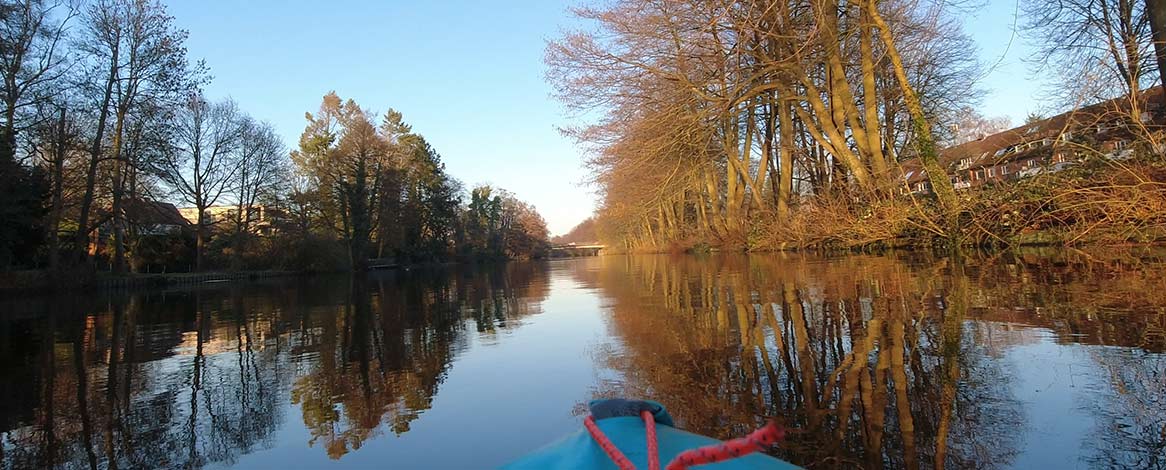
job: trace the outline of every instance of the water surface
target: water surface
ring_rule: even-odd
[[[0,468],[490,468],[579,428],[587,400],[610,395],[661,400],[685,428],[720,438],[742,435],[774,417],[791,431],[775,455],[810,468],[1166,468],[1166,277],[1160,252],[1098,254],[1029,252],[957,260],[908,255],[821,258],[808,256],[618,256],[388,273],[357,280],[326,277],[212,284],[196,288],[6,299],[0,306]]]

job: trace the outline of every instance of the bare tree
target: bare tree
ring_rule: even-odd
[[[192,95],[186,105],[177,113],[172,131],[173,141],[170,150],[160,159],[155,170],[159,178],[185,202],[194,206],[197,211],[195,226],[196,236],[195,270],[204,269],[204,250],[212,221],[208,219],[207,209],[215,204],[226,194],[235,188],[241,161],[238,153],[244,133],[243,119],[235,103],[229,100],[217,103],[210,103],[200,95]]]
[[[29,169],[36,145],[27,152],[18,152],[18,134],[23,134],[19,140],[33,140],[28,131],[44,121],[52,119],[49,102],[54,86],[66,71],[67,53],[62,45],[68,23],[75,14],[70,5],[51,0],[0,0],[0,101],[3,105],[0,127],[0,216],[5,222],[0,228],[0,268],[7,268],[12,261],[28,263],[34,250],[24,244],[38,240],[44,229],[42,192],[43,178]]]
[[[246,117],[242,122],[241,137],[238,150],[238,169],[232,184],[236,206],[232,221],[234,228],[235,263],[237,268],[246,246],[259,202],[265,199],[270,199],[285,186],[287,168],[286,153],[282,142],[271,125],[265,122],[258,122]]]
[[[1049,76],[1052,94],[1065,106],[1080,106],[1082,102],[1094,102],[1126,95],[1133,96],[1148,85],[1152,59],[1149,18],[1142,2],[1137,0],[1027,0],[1023,7],[1027,18],[1025,30],[1038,51],[1035,61],[1036,73]]]
[[[949,133],[951,137],[944,143],[949,147],[980,139],[987,136],[1007,130],[1012,127],[1011,119],[1006,116],[999,116],[990,118],[983,115],[974,108],[966,107],[960,110],[961,117],[955,121]]]
[[[27,118],[34,114],[25,111],[42,103],[53,91],[50,86],[66,73],[67,52],[63,46],[68,24],[75,17],[76,11],[70,4],[61,1],[43,0],[2,0],[0,4],[0,74],[3,80],[4,121],[0,129],[0,162],[15,159],[17,134],[32,124]]]
[[[155,0],[99,0],[88,7],[83,16],[85,30],[77,47],[86,62],[84,86],[96,92],[100,97],[95,104],[96,125],[93,131],[84,194],[81,201],[76,244],[80,250],[85,246],[91,229],[91,213],[97,184],[98,168],[102,162],[112,162],[111,177],[112,206],[110,212],[114,219],[115,253],[114,268],[119,271],[124,265],[124,223],[119,206],[126,191],[125,182],[129,166],[122,156],[123,143],[127,122],[135,108],[148,101],[153,106],[160,106],[173,101],[195,86],[201,77],[201,64],[193,68],[188,66],[184,44],[188,33],[175,27],[164,6]],[[113,131],[107,134],[107,127],[112,116]],[[105,141],[108,137],[111,141],[107,149]]]
[[[144,97],[126,119],[119,158],[121,174],[111,181],[121,183],[113,190],[117,191],[118,202],[131,201],[140,208],[143,198],[153,200],[162,197],[164,188],[160,188],[158,179],[151,170],[166,156],[171,139],[171,125],[173,110],[169,103],[161,102],[154,96],[149,95]],[[127,255],[136,253],[142,239],[140,220],[131,220],[130,214],[123,210],[115,214],[115,254],[114,265],[124,269],[126,264],[132,271],[136,271],[141,257]]]
[[[67,181],[66,165],[72,155],[78,147],[79,130],[65,106],[60,106],[57,110],[57,117],[40,124],[36,129],[33,152],[39,155],[41,161],[47,170],[50,184],[50,199],[48,216],[45,222],[45,233],[48,241],[49,267],[55,270],[60,266],[60,230],[61,222],[64,217],[66,192],[74,181]]]
[[[978,95],[974,82],[978,69],[973,47],[946,9],[910,1],[820,0],[705,2],[692,0],[624,0],[576,10],[579,16],[595,23],[594,29],[571,32],[548,46],[546,59],[557,96],[572,109],[600,119],[566,131],[594,151],[592,162],[604,201],[600,229],[647,249],[692,236],[738,247],[748,242],[749,224],[772,213],[778,224],[786,223],[799,196],[841,197],[874,204],[895,194],[899,159],[912,155],[923,161],[943,212],[952,216],[959,208],[934,142],[947,136],[940,132],[954,114],[945,110],[971,104]]]

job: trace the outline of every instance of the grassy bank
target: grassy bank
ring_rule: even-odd
[[[769,213],[753,212],[744,228],[713,238],[694,233],[681,233],[672,238],[631,250],[635,252],[666,252],[820,250],[858,251],[889,248],[947,248],[954,247],[996,248],[1030,246],[1143,245],[1166,243],[1166,163],[1161,156],[1149,155],[1125,161],[1091,159],[1061,171],[959,191],[960,207],[954,230],[946,228],[945,218],[931,195],[913,194],[879,198],[842,192],[803,198],[784,221]],[[612,248],[621,244],[608,242]]]

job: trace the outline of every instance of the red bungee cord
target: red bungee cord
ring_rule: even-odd
[[[666,466],[665,470],[686,470],[692,466],[715,463],[736,458],[759,451],[784,439],[784,432],[775,422],[770,421],[767,425],[746,436],[721,443],[684,451]],[[585,426],[591,436],[620,470],[635,470],[635,466],[598,427],[593,416],[588,416],[584,421]],[[650,411],[641,411],[641,417],[645,423],[649,470],[660,470],[657,440],[654,417]]]
[[[597,426],[593,416],[589,416],[584,420],[584,424],[591,436],[617,467],[621,470],[635,470],[635,466],[627,458],[607,437]]]
[[[778,442],[784,438],[784,430],[771,420],[767,425],[744,437],[735,439],[718,444],[688,450],[678,455],[672,462],[667,465],[666,470],[685,470],[692,466],[715,463],[743,456],[761,450]]]
[[[659,458],[656,432],[654,416],[650,411],[645,410],[641,412],[641,416],[645,422],[647,447],[649,463],[649,470],[660,470]]]

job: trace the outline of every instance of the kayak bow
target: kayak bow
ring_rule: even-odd
[[[784,433],[774,422],[745,437],[724,442],[675,428],[672,418],[664,407],[658,402],[615,399],[592,401],[589,405],[591,415],[584,420],[585,428],[520,458],[502,467],[507,470],[550,469],[630,470],[635,469],[660,470],[660,462],[667,462],[666,470],[680,470],[699,465],[701,470],[791,470],[799,467],[759,452],[780,440]]]

